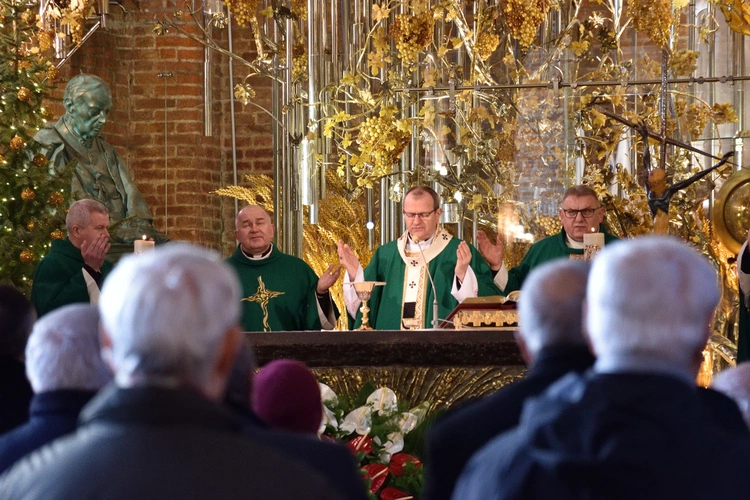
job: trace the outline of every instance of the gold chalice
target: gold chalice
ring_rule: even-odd
[[[362,302],[360,309],[362,316],[362,321],[360,326],[354,330],[372,330],[374,329],[368,325],[368,314],[370,310],[366,302],[371,298],[372,292],[375,286],[381,286],[386,284],[385,282],[365,281],[361,282],[347,283],[349,285],[353,286],[358,297]]]

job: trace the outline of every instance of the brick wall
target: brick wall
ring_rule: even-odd
[[[124,10],[113,5],[106,29],[99,29],[61,68],[61,81],[53,93],[52,102],[56,120],[63,112],[60,99],[69,77],[82,72],[96,74],[108,82],[112,90],[114,106],[103,135],[118,151],[132,171],[135,181],[151,209],[155,227],[173,240],[183,240],[230,252],[234,245],[233,230],[234,201],[210,193],[232,183],[231,133],[229,107],[230,89],[226,57],[214,52],[211,83],[213,92],[212,115],[212,136],[204,135],[204,51],[201,45],[176,32],[157,37],[153,31],[156,17],[172,16],[182,2],[158,0],[137,3],[123,0]],[[236,105],[236,113],[239,179],[253,170],[270,173],[272,162],[270,118],[257,107]],[[235,50],[239,53],[250,53],[250,30],[234,28]],[[268,82],[258,79],[258,104],[269,108],[270,92]],[[235,63],[235,82],[245,75],[245,71]],[[199,29],[186,20],[182,25],[195,34]],[[226,30],[217,35],[226,48]]]

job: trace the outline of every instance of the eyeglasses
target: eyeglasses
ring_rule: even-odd
[[[587,208],[578,210],[572,209],[562,209],[562,210],[566,217],[571,219],[575,219],[579,213],[586,219],[591,218],[597,210],[602,207],[595,208]]]
[[[428,212],[413,213],[409,212],[403,212],[404,216],[408,219],[413,219],[418,216],[421,219],[425,219],[427,218],[434,213],[437,209],[433,209],[432,211]]]

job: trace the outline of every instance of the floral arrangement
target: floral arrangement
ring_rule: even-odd
[[[429,401],[410,408],[408,403],[398,400],[394,391],[386,387],[375,388],[373,382],[367,382],[356,396],[338,395],[326,384],[320,383],[323,406],[323,418],[319,432],[322,436],[342,442],[354,453],[361,468],[372,499],[403,500],[420,498],[423,484],[422,462],[419,458],[423,443],[424,431],[437,414],[428,415]]]

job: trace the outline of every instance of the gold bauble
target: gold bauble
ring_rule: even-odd
[[[53,231],[52,231],[50,235],[51,239],[55,240],[56,239],[62,239],[66,238],[64,232],[58,229],[57,229]]]
[[[24,87],[20,87],[17,93],[17,95],[18,99],[24,102],[29,103],[31,99],[32,95],[30,90],[28,88]]]
[[[57,192],[53,192],[50,196],[49,198],[49,202],[54,206],[59,206],[63,203],[64,199],[63,195],[61,193]]]
[[[22,13],[21,19],[27,24],[31,24],[35,23],[36,19],[36,14],[33,10],[28,10]]]
[[[38,167],[41,168],[45,167],[48,163],[48,161],[47,157],[43,154],[36,154],[33,159],[33,163]]]
[[[41,112],[41,114],[42,118],[48,121],[52,119],[54,116],[52,109],[44,108]]]
[[[32,220],[27,223],[27,230],[32,231],[35,229],[36,225],[36,221]]]
[[[30,250],[26,249],[20,253],[20,254],[19,258],[22,263],[26,263],[27,264],[33,262],[34,258],[33,254]]]
[[[47,78],[51,81],[55,81],[59,78],[60,74],[60,72],[58,68],[53,66],[47,70]]]
[[[29,188],[24,188],[21,193],[21,197],[23,201],[33,201],[36,195],[33,189]]]
[[[24,139],[17,135],[11,139],[10,143],[10,147],[15,150],[19,150],[24,148],[25,144]]]

